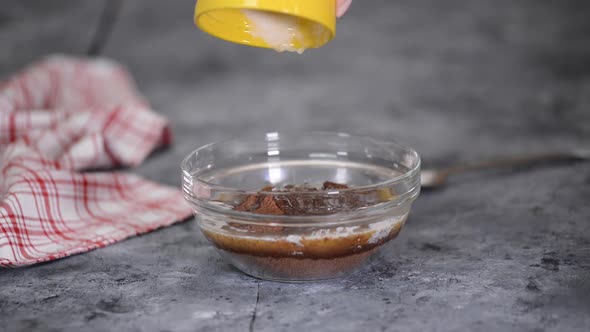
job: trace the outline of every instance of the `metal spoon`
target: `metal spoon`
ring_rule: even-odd
[[[590,150],[570,150],[572,151],[555,152],[518,156],[494,159],[479,162],[462,164],[454,166],[436,169],[426,169],[421,172],[421,184],[424,189],[434,189],[444,186],[448,181],[449,177],[455,175],[473,171],[496,168],[507,168],[519,166],[528,166],[540,164],[578,160],[590,160]]]

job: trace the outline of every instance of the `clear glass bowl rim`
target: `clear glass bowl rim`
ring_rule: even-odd
[[[189,160],[201,151],[213,149],[217,146],[245,140],[262,139],[262,133],[236,137],[210,143],[193,150],[182,160],[181,167],[183,175],[183,188],[185,199],[191,203],[212,212],[235,217],[241,219],[239,223],[268,225],[268,220],[271,216],[274,224],[281,224],[282,220],[292,225],[292,221],[302,222],[306,224],[305,220],[318,222],[323,221],[322,225],[332,224],[328,221],[340,223],[351,216],[362,211],[367,212],[376,208],[385,208],[398,206],[407,201],[415,199],[420,190],[420,174],[421,160],[419,154],[412,148],[393,140],[383,140],[370,137],[339,132],[315,131],[306,131],[297,133],[287,132],[272,132],[278,134],[280,138],[292,139],[298,136],[310,136],[329,135],[333,137],[338,136],[345,138],[364,140],[383,148],[388,149],[394,147],[410,154],[414,160],[414,167],[397,176],[375,184],[346,189],[319,191],[315,191],[307,193],[297,193],[301,195],[308,194],[313,196],[324,195],[336,195],[346,193],[360,193],[390,187],[408,179],[414,182],[408,192],[399,193],[395,200],[361,209],[337,213],[329,215],[298,216],[272,215],[272,216],[240,211],[226,210],[211,204],[207,204],[207,200],[197,198],[185,185],[186,177],[192,178],[193,185],[196,182],[213,190],[222,191],[226,193],[240,195],[267,195],[276,196],[290,194],[283,192],[276,192],[260,193],[260,191],[245,190],[221,186],[206,181],[199,178],[201,170],[188,170]]]

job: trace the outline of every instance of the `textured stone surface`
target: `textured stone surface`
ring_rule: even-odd
[[[193,1],[126,0],[118,23],[104,53],[128,65],[155,108],[170,118],[176,133],[176,144],[169,150],[151,157],[137,172],[167,184],[178,185],[180,159],[192,149],[212,141],[253,131],[300,128],[344,131],[398,139],[417,148],[428,165],[560,147],[590,147],[590,3],[586,0],[522,0],[518,1],[452,0],[357,0],[339,26],[338,37],[328,46],[297,57],[225,43],[199,33],[191,24]],[[590,164],[577,164],[475,174],[455,179],[443,190],[424,193],[416,203],[407,227],[376,264],[349,278],[311,284],[282,284],[256,281],[233,270],[220,259],[191,221],[82,255],[34,267],[0,271],[0,324],[3,330],[97,330],[195,331],[360,330],[432,331],[493,330],[540,331],[588,331],[590,319]],[[52,5],[28,0],[4,6],[0,14],[0,75],[5,75],[47,52],[84,52],[95,25],[103,1],[52,1]]]

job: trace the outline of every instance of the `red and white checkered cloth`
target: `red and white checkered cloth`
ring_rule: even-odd
[[[149,109],[145,100],[139,95],[129,74],[121,66],[106,60],[86,60],[60,56],[52,56],[26,69],[0,85],[0,266],[10,267],[27,265],[51,260],[105,246],[134,235],[144,233],[187,218],[192,212],[184,203],[180,191],[145,180],[135,175],[117,172],[103,173],[81,171],[116,166],[137,166],[156,148],[170,143],[171,137],[166,120]]]

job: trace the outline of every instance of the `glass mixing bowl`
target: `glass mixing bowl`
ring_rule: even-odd
[[[182,163],[182,186],[185,198],[193,208],[202,232],[227,260],[241,271],[258,278],[281,281],[308,281],[338,277],[356,270],[401,232],[412,204],[420,192],[420,158],[415,150],[396,143],[339,133],[315,133],[289,134],[273,132],[206,145],[190,153]],[[286,190],[292,185],[298,185],[297,189]],[[333,185],[322,186],[327,181]]]

